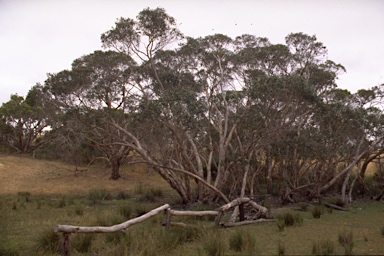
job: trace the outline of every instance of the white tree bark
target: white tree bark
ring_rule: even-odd
[[[149,212],[143,215],[133,219],[127,221],[123,223],[108,227],[103,227],[99,226],[91,227],[73,226],[69,225],[57,225],[54,229],[55,232],[74,233],[106,233],[122,231],[126,230],[129,226],[139,223],[145,220],[158,214],[158,213],[167,209],[170,207],[169,204],[166,204],[162,206],[152,210]]]

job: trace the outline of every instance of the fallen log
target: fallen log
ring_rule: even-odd
[[[251,200],[247,203],[252,206],[252,207],[258,211],[258,216],[261,217],[268,217],[268,209],[266,207],[262,206]]]
[[[226,211],[241,204],[247,203],[251,200],[250,199],[245,197],[246,198],[238,198],[220,207],[219,211]]]
[[[226,227],[233,227],[247,225],[259,223],[268,222],[273,222],[276,220],[274,219],[260,219],[256,220],[253,220],[237,222],[229,222],[221,224],[221,226]]]
[[[216,216],[218,215],[218,211],[186,211],[170,210],[170,214],[176,216],[204,216],[208,215],[212,216]]]
[[[323,205],[329,208],[330,208],[342,211],[350,211],[346,208],[342,207],[332,204],[328,203],[323,203]]]
[[[99,226],[89,227],[74,226],[68,225],[57,225],[54,229],[55,232],[72,233],[108,233],[112,232],[123,231],[127,229],[131,225],[139,223],[153,216],[158,214],[158,213],[167,209],[170,207],[169,204],[166,204],[162,206],[152,210],[149,212],[143,215],[138,217],[116,225],[108,227],[103,227]]]

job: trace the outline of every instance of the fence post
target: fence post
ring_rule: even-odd
[[[166,211],[166,229],[169,229],[171,225],[171,213],[170,208],[167,208]]]
[[[70,256],[71,244],[71,233],[65,233],[64,231],[63,235],[63,239],[61,254],[64,256]]]
[[[239,206],[239,213],[240,221],[244,221],[245,220],[244,211],[244,205],[242,202]]]
[[[224,211],[219,211],[216,217],[215,221],[215,225],[218,226],[220,225],[220,220],[222,216],[223,212]]]

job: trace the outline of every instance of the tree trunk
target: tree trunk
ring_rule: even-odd
[[[117,180],[121,177],[120,173],[119,169],[120,171],[120,164],[118,160],[114,160],[110,161],[110,163],[112,168],[111,175],[109,179],[112,180]]]

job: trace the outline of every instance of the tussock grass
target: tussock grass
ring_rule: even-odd
[[[225,255],[225,251],[227,250],[227,246],[226,241],[223,237],[223,235],[218,229],[214,228],[214,229],[207,230],[203,237],[202,243],[202,247],[208,256],[220,256]]]
[[[251,255],[256,255],[256,241],[249,230],[237,229],[235,232],[230,235],[229,240],[229,248],[234,251],[244,253],[242,254]]]
[[[285,243],[281,240],[278,241],[277,250],[277,254],[280,256],[284,256],[286,252],[286,248]]]
[[[317,241],[313,243],[312,254],[315,255],[331,255],[334,253],[335,249],[335,245],[333,241],[329,239],[325,239],[323,240]]]
[[[319,204],[318,204],[314,205],[314,206],[311,211],[313,218],[319,219],[324,213],[324,206]]]
[[[345,251],[345,255],[352,255],[352,251],[354,246],[353,232],[352,230],[348,230],[344,229],[340,231],[339,230],[338,239],[339,243],[344,247]]]
[[[55,237],[51,237],[53,228],[56,224],[64,224],[86,226],[110,226],[145,213],[165,203],[177,202],[178,196],[154,171],[151,176],[145,171],[129,169],[123,169],[124,180],[109,181],[109,172],[102,169],[91,168],[88,174],[76,176],[61,167],[60,163],[14,157],[0,156],[5,167],[10,166],[11,162],[5,162],[4,158],[16,160],[23,167],[11,171],[20,171],[20,175],[8,174],[8,169],[4,168],[4,178],[0,180],[0,255],[55,255]],[[353,254],[366,254],[384,255],[384,249],[382,245],[384,221],[382,214],[384,210],[384,202],[373,202],[365,203],[355,202],[350,212],[335,211],[331,214],[323,213],[322,218],[314,221],[311,211],[300,211],[300,218],[295,217],[296,212],[291,211],[295,224],[290,228],[285,228],[284,232],[277,231],[275,223],[264,223],[228,229],[213,229],[199,226],[214,221],[207,219],[193,219],[194,226],[183,228],[173,226],[168,230],[158,224],[165,220],[165,216],[160,214],[144,222],[129,227],[126,233],[112,234],[72,234],[72,255],[167,255],[171,256],[186,255],[269,255],[276,255],[280,240],[284,246],[284,255],[308,255],[313,249],[313,241],[327,239],[336,245],[333,254],[340,255],[345,253],[344,247],[338,244],[338,232],[344,229],[353,231]],[[102,200],[99,204],[90,205],[88,196],[91,190],[105,190],[112,200]],[[156,202],[147,201],[139,202],[138,198],[145,194],[153,188],[152,194],[156,197]],[[135,185],[142,183],[140,195],[135,193]],[[193,210],[209,210],[203,205],[195,205]],[[62,208],[58,207],[61,200],[65,202]],[[58,234],[58,246],[61,242],[61,234]],[[26,194],[18,194],[18,192],[29,192]],[[272,209],[275,214],[280,212]],[[177,221],[176,217],[171,221]],[[286,218],[291,220],[291,216]]]
[[[46,229],[41,233],[39,235],[37,241],[37,251],[43,252],[58,253],[60,250],[60,238],[59,234],[54,232],[53,229]]]

